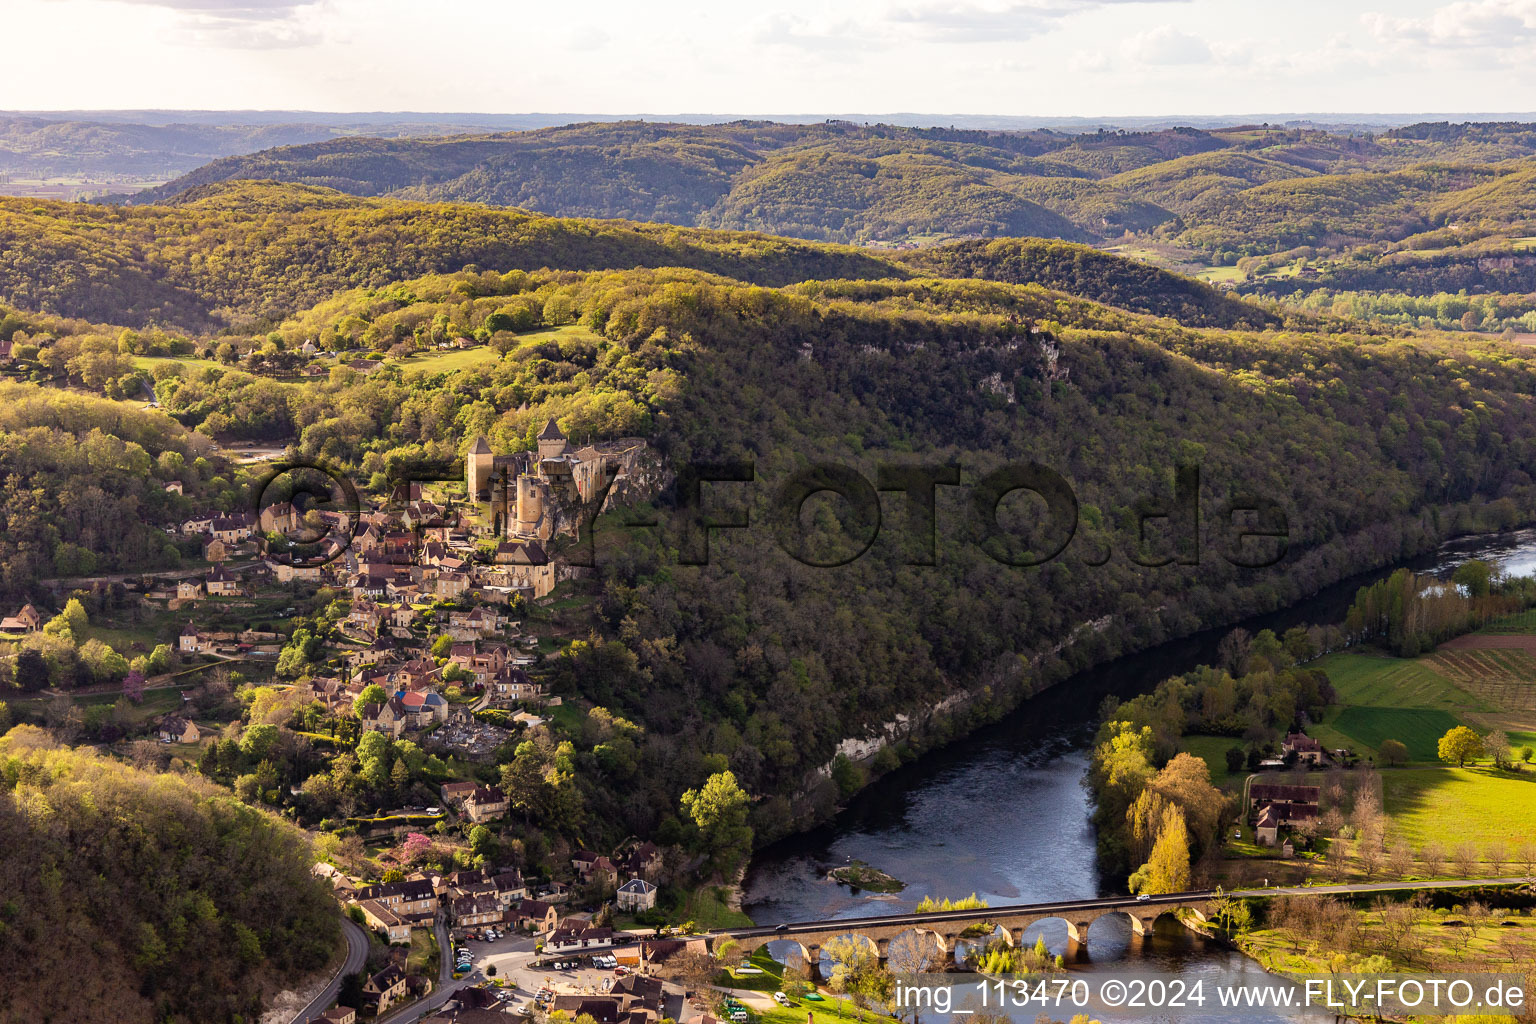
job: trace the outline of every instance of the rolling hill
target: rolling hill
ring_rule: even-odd
[[[1515,228],[1531,220],[1524,200],[1536,135],[1522,125],[1411,126],[1375,137],[1259,126],[1083,134],[922,129],[834,122],[808,125],[745,122],[711,125],[608,121],[521,132],[422,139],[337,139],[221,159],[126,202],[160,203],[191,187],[241,179],[266,179],[328,187],[361,196],[516,206],[547,215],[627,218],[856,244],[1031,235],[1081,241],[1117,240],[1128,232],[1157,237],[1226,260],[1304,245],[1331,248],[1400,238],[1468,218]]]

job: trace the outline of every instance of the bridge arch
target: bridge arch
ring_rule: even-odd
[[[834,962],[829,948],[841,942],[852,942],[866,946],[870,953],[877,957],[884,957],[886,950],[886,942],[878,941],[860,932],[848,931],[830,937],[823,941],[816,950],[817,960],[816,964],[822,978],[830,978]]]
[[[819,948],[814,946],[808,946],[792,938],[783,938],[769,941],[762,944],[761,948],[766,949],[769,956],[778,963],[787,967],[798,965],[809,973],[816,968]]]
[[[881,954],[890,970],[898,974],[942,971],[949,962],[953,947],[958,944],[948,941],[942,933],[932,929],[915,926],[902,931],[879,943]]]
[[[1047,949],[1054,955],[1067,956],[1074,945],[1080,944],[1086,937],[1087,922],[1075,922],[1067,917],[1049,916],[1037,919],[1014,932],[1014,945],[1021,947],[1032,947],[1043,936]]]

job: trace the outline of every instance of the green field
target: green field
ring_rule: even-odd
[[[1226,752],[1233,747],[1243,747],[1242,740],[1231,737],[1200,735],[1185,735],[1181,741],[1181,750],[1202,758],[1207,763],[1212,783],[1220,787],[1225,785],[1234,778],[1242,779],[1243,775],[1232,776],[1227,770],[1226,761]]]
[[[472,366],[493,364],[501,358],[494,349],[481,345],[473,348],[419,353],[397,360],[407,374],[446,372],[464,369]],[[554,341],[577,339],[598,342],[600,338],[582,325],[574,324],[530,331],[518,335],[515,351]]]
[[[415,354],[398,361],[407,374],[430,373],[454,371],[477,365],[495,363],[499,357],[495,351],[484,345],[468,349],[458,349]]]
[[[1383,741],[1394,738],[1407,745],[1411,761],[1436,761],[1439,737],[1462,721],[1462,715],[1497,710],[1483,700],[1460,689],[1423,659],[1399,659],[1377,654],[1335,653],[1318,660],[1314,666],[1326,672],[1337,692],[1339,701],[1308,732],[1328,748],[1350,748],[1357,754],[1374,757]]]
[[[1325,671],[1336,690],[1341,704],[1401,708],[1434,708],[1457,714],[1467,711],[1488,711],[1495,710],[1474,696],[1460,689],[1421,659],[1402,659],[1373,654],[1335,653],[1319,659],[1308,666]]]
[[[1360,753],[1365,747],[1374,753],[1385,740],[1394,739],[1406,744],[1411,761],[1435,761],[1438,757],[1438,740],[1461,722],[1446,711],[1437,709],[1348,706],[1329,718],[1325,723],[1330,729],[1351,741],[1346,744]]]
[[[137,367],[153,371],[155,367],[169,363],[180,364],[190,371],[210,368],[226,370],[231,368],[214,360],[197,358],[193,356],[147,356],[141,355],[133,357],[133,361]]]
[[[1391,820],[1391,831],[1417,846],[1436,840],[1449,851],[1467,840],[1481,845],[1497,841],[1513,847],[1536,837],[1536,770],[1513,774],[1482,767],[1458,768],[1448,766],[1398,769],[1382,772],[1384,809]]]

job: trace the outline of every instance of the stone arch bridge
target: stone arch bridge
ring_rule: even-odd
[[[1007,941],[1019,946],[1027,929],[1040,922],[1055,919],[1065,922],[1071,944],[1074,948],[1087,943],[1089,927],[1102,916],[1126,917],[1133,935],[1150,934],[1158,918],[1171,915],[1181,920],[1205,921],[1215,894],[1211,890],[1145,898],[1121,897],[888,916],[839,919],[709,932],[710,951],[718,952],[729,939],[746,956],[770,942],[788,941],[797,944],[804,953],[808,969],[815,971],[823,945],[843,936],[862,937],[871,943],[883,961],[887,958],[891,941],[908,933],[933,935],[947,960],[953,956],[957,944],[970,928],[986,922],[1007,933]]]

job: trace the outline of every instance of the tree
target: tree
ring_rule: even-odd
[[[1395,739],[1387,739],[1382,742],[1378,748],[1379,756],[1384,763],[1395,766],[1406,763],[1409,753],[1405,744]]]
[[[496,844],[496,836],[486,825],[475,825],[470,831],[468,837],[471,851],[476,855],[484,857],[493,852]]]
[[[370,684],[362,690],[354,701],[353,710],[355,715],[361,718],[364,708],[372,703],[381,705],[387,702],[388,698],[382,686],[378,684]]]
[[[1509,769],[1513,767],[1514,757],[1512,749],[1506,733],[1500,729],[1496,729],[1488,734],[1482,741],[1485,755],[1493,760],[1495,766],[1501,769]]]
[[[268,724],[256,724],[247,727],[241,735],[239,746],[241,752],[253,761],[262,760],[270,754],[278,739],[278,730],[276,726]]]
[[[1438,744],[1438,755],[1441,760],[1449,763],[1453,762],[1460,766],[1464,766],[1467,760],[1483,756],[1483,742],[1481,737],[1467,726],[1456,726],[1443,735]]]
[[[727,874],[752,847],[753,829],[747,824],[749,798],[739,785],[733,772],[727,770],[711,775],[702,788],[686,790],[681,799],[681,807],[697,827],[702,848],[716,868]]]
[[[892,980],[891,975],[880,967],[877,953],[865,938],[852,936],[839,936],[821,947],[832,963],[828,986],[835,992],[845,993],[853,997],[856,1004],[862,1008],[877,1002],[881,1002]]]
[[[1243,748],[1239,747],[1231,747],[1226,751],[1225,758],[1228,774],[1238,774],[1244,769],[1246,758]]]
[[[1452,581],[1465,589],[1470,597],[1486,597],[1490,593],[1492,582],[1497,569],[1492,563],[1479,559],[1471,559],[1456,568],[1452,575]]]
[[[145,678],[141,671],[135,670],[130,670],[123,680],[123,695],[135,704],[141,704],[144,698],[144,690]]]
[[[22,691],[31,693],[40,691],[48,685],[50,678],[49,666],[45,657],[40,651],[30,648],[25,648],[16,656],[15,677],[17,685]]]
[[[1158,837],[1147,863],[1130,877],[1130,885],[1133,892],[1148,894],[1176,893],[1188,890],[1190,882],[1190,853],[1188,831],[1182,811],[1176,806],[1169,806],[1165,811]]]

